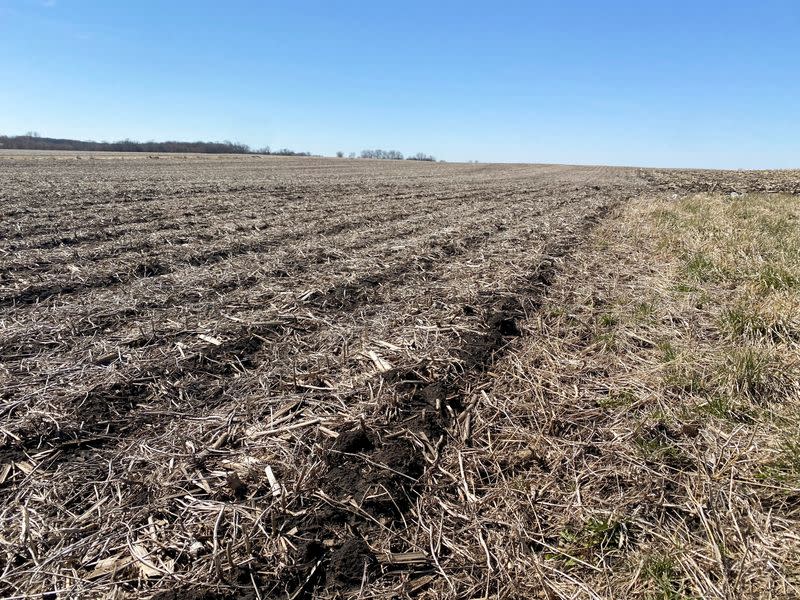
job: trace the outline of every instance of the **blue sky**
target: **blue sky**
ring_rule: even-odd
[[[468,160],[745,168],[800,167],[800,2],[795,1],[455,2],[223,1],[0,0],[0,132],[12,134],[33,130],[47,136],[103,140],[132,139],[233,140],[256,146],[288,147],[327,155],[376,147],[411,153],[422,151],[450,161]]]

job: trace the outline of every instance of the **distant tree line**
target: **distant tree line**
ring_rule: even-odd
[[[284,148],[274,151],[269,148],[271,147],[264,147],[250,153],[270,155],[285,156],[312,156],[312,154],[308,152],[299,152]]]
[[[112,142],[101,142],[42,137],[34,132],[30,132],[26,135],[14,136],[0,136],[0,148],[9,149],[38,150],[91,151],[139,152],[158,153],[207,153],[230,154],[269,154],[285,156],[310,156],[309,152],[296,152],[285,148],[272,152],[268,146],[254,151],[248,145],[236,142],[208,142],[204,141],[188,142],[173,141],[157,142],[152,141],[140,142],[128,139]]]
[[[387,151],[379,149],[373,150],[362,150],[360,157],[366,159],[400,160],[403,160],[403,154],[395,150],[391,150]]]
[[[272,155],[283,156],[313,156],[308,152],[299,152],[286,148],[272,150],[269,146],[253,149],[242,143],[226,141],[218,142],[197,141],[193,142],[169,141],[159,142],[151,141],[143,142],[127,139],[111,142],[102,142],[43,137],[35,132],[29,132],[25,135],[13,136],[0,135],[0,148],[7,149],[73,151],[143,152],[152,153],[196,153]],[[395,150],[369,149],[361,151],[360,159],[403,160],[405,155]],[[404,159],[410,160],[436,162],[435,157],[420,152]],[[337,157],[343,158],[345,153],[338,151]],[[356,153],[349,153],[349,158],[356,158]]]
[[[367,159],[399,160],[403,160],[404,156],[401,152],[394,150],[387,151],[379,149],[372,150],[363,150],[360,155],[360,158]],[[436,159],[433,156],[422,153],[417,153],[417,154],[407,157],[407,160],[430,161],[434,163]],[[337,152],[338,158],[343,156],[343,152]],[[354,154],[350,153],[350,158],[354,158]]]
[[[437,160],[431,155],[427,155],[423,153],[418,153],[413,156],[409,156],[406,160],[410,160],[425,161],[434,162]]]

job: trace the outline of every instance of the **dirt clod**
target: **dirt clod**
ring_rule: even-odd
[[[489,326],[499,332],[503,336],[520,336],[522,332],[521,332],[516,318],[503,311],[492,316],[489,322]]]
[[[334,451],[342,453],[355,453],[368,451],[373,449],[374,445],[368,434],[362,427],[347,431],[341,432],[335,442],[333,448]]]
[[[248,486],[244,483],[236,472],[232,472],[227,475],[227,484],[234,497],[238,499],[242,499],[247,496],[248,490]]]
[[[375,558],[365,541],[359,538],[351,538],[346,541],[338,548],[331,553],[328,574],[333,584],[348,587],[358,585],[368,576],[375,563]]]

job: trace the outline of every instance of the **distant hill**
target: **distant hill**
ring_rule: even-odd
[[[156,142],[152,141],[140,142],[127,139],[113,142],[101,142],[42,137],[34,134],[16,136],[0,136],[0,149],[46,150],[65,151],[98,151],[121,152],[176,153],[209,153],[232,154],[272,154],[296,156],[309,156],[308,152],[296,152],[286,149],[271,151],[269,147],[254,150],[245,144],[230,142],[208,142],[202,141],[190,142],[172,141]]]

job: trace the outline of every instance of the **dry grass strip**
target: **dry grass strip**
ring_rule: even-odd
[[[451,493],[429,498],[421,508],[433,541],[448,549],[441,568],[448,577],[429,590],[429,597],[546,598],[791,598],[800,595],[800,450],[798,411],[800,404],[800,204],[797,197],[766,195],[694,195],[683,198],[644,198],[633,201],[596,231],[589,244],[573,256],[539,313],[527,323],[529,335],[494,369],[494,382],[477,397],[469,443],[449,446],[439,468],[454,475]]]

